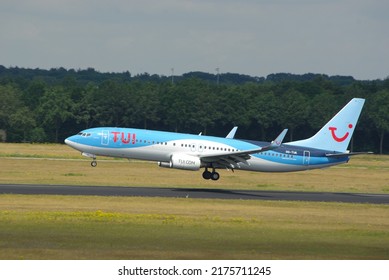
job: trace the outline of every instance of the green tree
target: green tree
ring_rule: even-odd
[[[151,122],[155,123],[159,121],[160,104],[159,103],[160,101],[158,97],[159,94],[158,89],[155,84],[149,82],[142,85],[133,96],[131,100],[132,106],[130,106],[132,115],[133,115],[133,119],[137,122],[142,123],[144,129],[148,129],[148,124]]]
[[[217,97],[216,103],[217,109],[220,114],[219,118],[222,125],[235,126],[244,127],[248,127],[250,123],[250,114],[252,113],[250,110],[251,106],[250,105],[251,103],[252,89],[250,85],[245,85],[243,86],[230,86],[223,88]]]
[[[36,127],[36,124],[35,117],[32,111],[25,106],[23,106],[19,108],[10,116],[9,124],[13,129],[14,133],[18,133],[19,135],[18,140],[27,141],[31,141],[31,136],[30,132]]]
[[[94,94],[94,103],[96,107],[96,118],[99,124],[105,126],[119,126],[123,125],[124,121],[124,117],[126,113],[129,106],[129,99],[130,101],[129,91],[126,84],[113,80],[108,80],[101,84],[98,88]]]
[[[46,90],[47,86],[43,81],[37,79],[37,80],[32,81],[29,86],[23,93],[23,99],[27,107],[28,106],[31,110],[35,110],[38,107],[40,100],[43,96]]]
[[[259,92],[253,96],[252,101],[250,104],[250,113],[251,117],[255,122],[258,126],[261,132],[261,136],[264,141],[268,140],[267,137],[267,133],[272,126],[278,121],[277,106],[276,97],[272,91],[268,91],[264,92]]]
[[[325,91],[320,94],[315,96],[308,101],[309,103],[307,110],[308,110],[308,116],[307,120],[310,126],[315,131],[317,131],[333,117],[334,113],[336,113],[342,105],[338,103],[338,99],[328,91]]]
[[[62,126],[65,122],[73,117],[73,109],[74,105],[70,96],[70,93],[66,92],[62,87],[54,87],[47,90],[41,100],[41,103],[37,109],[38,114],[43,125],[45,126],[47,130],[54,130],[54,141],[58,143],[59,137],[59,133]]]
[[[161,93],[162,98],[161,102],[163,109],[164,123],[167,124],[176,131],[181,131],[184,129],[194,133],[199,131],[206,134],[209,127],[213,126],[218,117],[219,112],[215,109],[216,97],[216,89],[210,86],[209,83],[203,81],[196,78],[191,78],[178,83],[173,86],[170,86]]]
[[[185,126],[187,119],[187,112],[190,108],[187,108],[187,100],[185,92],[179,84],[174,86],[166,86],[163,92],[162,90],[160,103],[162,107],[161,109],[162,113],[161,119],[164,121],[162,122],[170,128],[168,129],[176,132],[181,131]]]
[[[10,127],[10,116],[13,114],[22,106],[21,95],[20,91],[12,85],[8,84],[9,85],[0,85],[0,128],[2,128],[9,129]]]
[[[300,92],[293,89],[289,89],[281,98],[279,102],[280,107],[279,108],[280,124],[284,127],[289,129],[290,141],[293,141],[294,135],[296,128],[303,126],[306,127],[308,112],[309,105],[306,97]]]
[[[213,87],[208,83],[198,80],[191,80],[191,82],[186,89],[188,92],[187,106],[188,110],[188,123],[191,127],[191,131],[197,133],[199,131],[205,135],[206,135],[209,128],[213,126],[219,117],[219,110],[216,109],[217,91],[216,87]],[[193,131],[193,128],[197,129],[197,131]]]
[[[96,121],[96,117],[97,113],[96,105],[94,101],[94,96],[97,90],[97,85],[89,84],[82,90],[81,97],[79,100],[74,101],[74,115],[75,119],[78,124],[82,124],[84,128],[88,128],[93,126],[94,121]]]
[[[383,147],[385,134],[389,132],[389,90],[384,89],[372,95],[369,101],[369,109],[370,117],[373,123],[379,134],[379,140],[380,138],[379,147],[379,151],[381,155],[383,152]]]

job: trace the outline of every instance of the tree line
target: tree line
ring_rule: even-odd
[[[366,102],[352,141],[351,149],[358,151],[373,151],[379,153],[389,152],[389,144],[386,140],[389,132],[389,80],[359,81],[349,76],[330,76],[319,74],[296,75],[284,73],[272,74],[266,77],[258,77],[229,73],[217,75],[200,72],[192,72],[172,77],[144,74],[133,76],[128,72],[120,73],[101,73],[91,68],[84,70],[68,70],[61,68],[48,70],[16,68],[7,68],[0,65],[0,129],[7,131],[7,142],[62,142],[67,137],[87,128],[102,126],[118,126],[142,128],[220,136],[225,136],[233,126],[239,126],[236,138],[270,141],[284,128],[289,128],[288,140],[296,140],[311,136],[319,129],[342,107],[352,98],[357,97],[365,98]]]

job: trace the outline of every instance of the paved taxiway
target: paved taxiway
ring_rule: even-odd
[[[310,192],[267,191],[245,190],[205,189],[185,188],[168,188],[146,187],[123,187],[101,186],[77,186],[55,185],[37,185],[25,184],[21,185],[15,184],[0,184],[0,194],[30,194],[61,195],[123,196],[156,197],[204,198],[213,199],[235,199],[258,200],[273,200],[296,201],[312,201],[335,202],[363,203],[384,204],[389,204],[389,194],[373,194],[351,193]]]

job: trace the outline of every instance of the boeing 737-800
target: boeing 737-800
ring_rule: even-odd
[[[298,171],[328,167],[348,162],[349,157],[358,153],[350,153],[347,149],[355,128],[365,100],[358,98],[354,98],[345,106],[326,124],[313,136],[307,139],[286,143],[281,143],[287,132],[287,128],[271,143],[246,140],[239,140],[234,138],[237,127],[233,128],[225,138],[200,135],[187,134],[130,128],[105,127],[86,129],[77,134],[66,139],[64,143],[79,151],[84,155],[93,159],[91,164],[94,168],[97,164],[96,157],[103,156],[154,161],[161,167],[196,171],[204,167],[202,175],[204,179],[218,180],[220,176],[216,169],[246,170],[264,172],[285,172]]]

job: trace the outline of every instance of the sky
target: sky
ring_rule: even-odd
[[[315,73],[331,75],[345,75],[364,80],[384,79],[389,76],[389,1],[384,0],[185,0],[0,0],[0,65],[7,67],[18,67],[47,69],[63,67],[67,69],[85,69],[90,67],[103,72],[121,72],[128,71],[133,75],[145,73],[170,76],[195,71],[214,73],[235,73],[264,77],[270,74],[283,72],[296,74]]]

